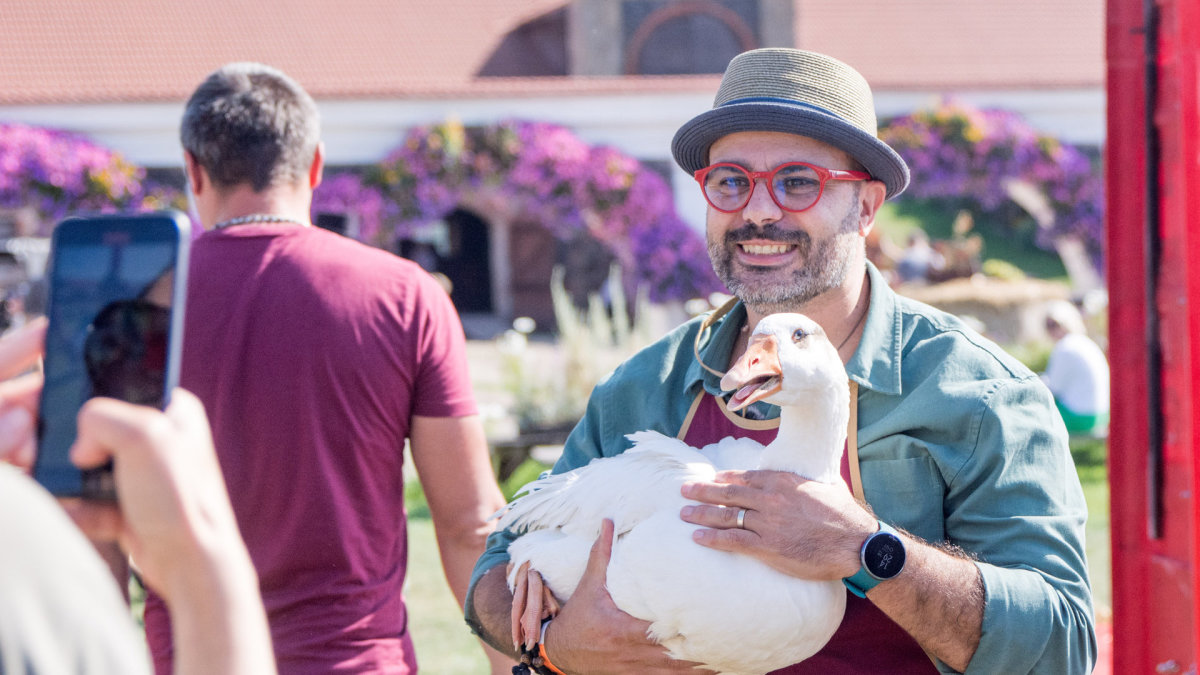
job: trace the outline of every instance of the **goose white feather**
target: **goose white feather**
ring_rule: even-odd
[[[735,468],[784,470],[843,487],[840,465],[848,418],[849,394],[845,371],[836,350],[816,322],[795,313],[765,317],[754,330],[747,352],[722,380],[722,388],[736,391],[729,404],[736,410],[760,399],[782,406],[777,438],[765,447],[747,439],[726,439],[700,449],[650,430],[627,435],[634,447],[618,456],[593,460],[589,465],[532,482],[503,515],[498,526],[526,532],[508,547],[514,571],[527,560],[555,595],[564,600],[574,592],[604,517],[615,522],[615,537],[606,585],[616,605],[630,615],[650,622],[649,636],[666,647],[673,658],[699,662],[711,670],[730,675],[762,674],[798,662],[817,652],[831,637],[843,618],[846,591],[840,581],[809,581],[785,575],[753,558],[709,549],[692,542],[695,526],[680,520],[679,511],[688,502],[679,492],[683,482],[712,479],[717,470]]]

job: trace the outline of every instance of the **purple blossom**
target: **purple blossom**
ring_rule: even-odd
[[[658,301],[706,296],[721,287],[711,269],[703,240],[677,216],[670,188],[662,177],[614,148],[589,146],[567,128],[543,122],[509,121],[470,129],[454,122],[412,129],[384,160],[359,172],[331,172],[314,193],[312,211],[352,214],[358,218],[360,239],[386,247],[421,224],[438,220],[468,197],[483,195],[513,218],[530,218],[542,223],[557,237],[566,242],[583,231],[607,246],[624,266],[629,277],[648,287],[651,299]],[[64,131],[14,124],[0,124],[0,208],[34,208],[39,218],[39,234],[47,234],[55,222],[72,213],[185,208],[180,191],[145,180],[145,171],[83,136]]]
[[[676,215],[670,186],[659,175],[643,167],[637,160],[613,148],[589,146],[567,128],[543,122],[507,121],[488,126],[465,128],[454,122],[412,129],[398,147],[363,177],[363,186],[378,190],[386,206],[380,212],[381,239],[398,237],[421,224],[439,220],[465,198],[485,194],[511,218],[526,218],[543,223],[554,236],[567,242],[583,230],[609,248],[633,278],[648,286],[652,300],[660,301],[705,296],[722,287],[712,272],[703,240]]]
[[[381,231],[381,224],[385,211],[385,201],[380,190],[364,184],[361,176],[351,172],[345,172],[326,177],[313,193],[312,212],[314,219],[317,213],[329,213],[352,214],[357,216],[359,223],[358,238],[364,241],[375,242]]]
[[[1040,247],[1053,251],[1055,238],[1069,233],[1080,236],[1099,268],[1103,270],[1103,184],[1099,167],[1080,149],[1040,133],[1015,112],[995,109],[981,110],[949,100],[937,108],[895,118],[882,127],[879,135],[905,158],[913,177],[905,196],[920,199],[947,199],[972,203],[982,212],[997,212],[1012,202],[1004,185],[1013,178],[1029,182],[1044,194],[1055,215],[1052,227],[1038,230],[1036,242]]]
[[[182,195],[175,189],[146,181],[144,170],[131,164],[120,155],[96,144],[82,135],[60,130],[11,123],[0,125],[0,208],[32,208],[38,216],[38,235],[47,235],[54,224],[68,215],[92,212],[140,211],[182,206]]]

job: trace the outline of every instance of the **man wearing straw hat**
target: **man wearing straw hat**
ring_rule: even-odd
[[[732,434],[769,442],[775,430],[762,431],[763,421],[777,418],[778,410],[767,405],[749,422],[724,413],[718,373],[746,350],[747,328],[774,311],[803,312],[819,323],[838,349],[851,380],[853,421],[842,473],[855,493],[776,472],[726,472],[716,482],[686,485],[683,495],[702,503],[681,512],[683,520],[701,526],[695,538],[704,546],[748,554],[799,578],[845,581],[848,601],[845,619],[825,649],[784,673],[1090,672],[1096,652],[1090,587],[1082,545],[1086,508],[1053,398],[1034,374],[953,316],[896,295],[866,258],[864,241],[884,200],[904,191],[910,175],[900,155],[878,139],[871,92],[865,80],[848,65],[824,55],[789,49],[760,49],[735,57],[725,74],[713,108],[683,125],[671,147],[677,163],[696,177],[707,204],[707,241],[713,267],[737,299],[726,311],[695,319],[637,355],[599,386],[553,471],[562,472],[628,449],[624,434],[649,428],[700,446]],[[617,610],[603,586],[612,530],[605,528],[578,588],[540,633],[540,652],[560,671],[573,673],[692,672],[693,664],[673,662],[645,636],[647,624]],[[498,532],[477,565],[467,604],[468,621],[495,647],[512,650],[512,634],[528,635],[510,615],[513,600],[505,581],[506,548],[514,533]],[[906,563],[887,566],[875,555],[882,546]]]

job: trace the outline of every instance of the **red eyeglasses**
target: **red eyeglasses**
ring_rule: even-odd
[[[802,162],[790,162],[781,165],[770,171],[753,172],[733,163],[718,163],[696,171],[694,176],[700,185],[706,199],[716,210],[727,213],[739,211],[749,203],[759,179],[766,180],[770,188],[769,193],[774,201],[781,209],[791,212],[801,212],[813,207],[820,199],[827,181],[832,180],[863,181],[872,179],[869,173],[858,171],[829,169]]]

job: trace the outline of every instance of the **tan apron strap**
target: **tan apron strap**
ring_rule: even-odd
[[[850,405],[847,435],[847,449],[852,491],[856,499],[866,503],[862,485],[859,461],[857,437],[857,410],[858,386],[856,382],[850,380],[849,384],[850,392]]]
[[[719,308],[713,311],[702,323],[700,328],[697,332],[693,347],[694,351],[694,358],[701,367],[713,374],[719,377],[723,377],[726,373],[714,369],[704,362],[700,355],[699,346],[701,339],[711,326],[728,313],[738,302],[738,297],[732,297]]]
[[[676,437],[679,440],[684,440],[689,430],[699,406],[706,393],[702,387],[690,407],[683,423]]]
[[[852,491],[855,498],[867,504],[862,484],[857,441],[857,414],[858,386],[856,382],[850,380],[849,384],[850,392],[850,410],[847,434],[847,450],[849,461],[850,474]],[[927,656],[936,667],[939,662],[933,654],[922,647]]]

